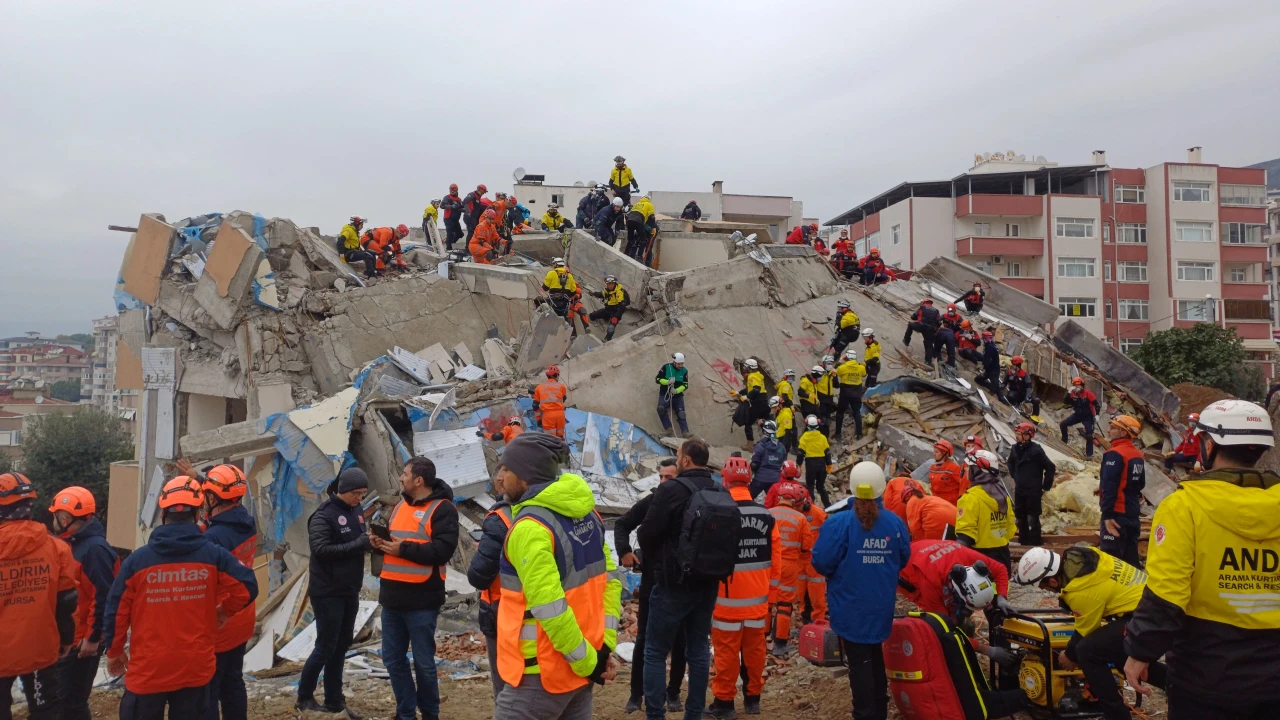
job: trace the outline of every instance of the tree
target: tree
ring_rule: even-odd
[[[1184,382],[1213,387],[1246,399],[1260,399],[1263,391],[1262,375],[1259,369],[1247,362],[1248,354],[1234,328],[1226,328],[1210,323],[1198,323],[1188,328],[1175,328],[1150,333],[1130,357],[1166,387]]]
[[[63,380],[53,383],[51,390],[52,397],[70,402],[80,402],[81,382],[78,378],[74,380]]]
[[[42,415],[32,423],[23,436],[23,472],[31,481],[38,495],[37,507],[43,508],[58,491],[73,484],[88,488],[95,495],[99,517],[105,518],[108,504],[110,463],[133,458],[133,439],[114,415],[93,407],[82,407],[71,413]]]
[[[16,470],[17,464],[13,459],[6,455],[0,453],[0,474],[8,473]]]

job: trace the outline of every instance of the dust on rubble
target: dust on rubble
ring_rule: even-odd
[[[1230,394],[1216,388],[1196,385],[1191,383],[1180,383],[1169,388],[1180,400],[1180,413],[1183,417],[1191,413],[1198,413],[1211,403],[1219,400],[1233,398]]]

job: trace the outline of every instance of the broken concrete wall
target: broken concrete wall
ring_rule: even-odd
[[[1159,411],[1166,413],[1171,417],[1177,417],[1180,401],[1177,396],[1152,377],[1138,364],[1071,320],[1067,320],[1058,326],[1052,338],[1054,345],[1063,351],[1074,355],[1096,367],[1111,381],[1125,387]]]
[[[220,330],[230,330],[237,325],[251,299],[250,289],[264,254],[257,244],[235,225],[224,224],[220,229],[206,265],[206,269],[197,282],[192,297]]]
[[[658,246],[655,252],[657,259],[657,269],[664,272],[674,272],[728,261],[735,249],[727,234],[720,234],[685,232],[664,232],[659,235]]]
[[[144,214],[139,219],[138,229],[127,248],[120,272],[126,292],[147,304],[155,304],[161,278],[168,264],[168,260],[174,237],[174,228],[158,217]]]
[[[658,275],[650,281],[649,290],[656,309],[662,309],[672,314],[709,308],[779,305],[787,306],[838,292],[841,286],[835,275],[826,264],[814,256],[805,258],[779,258],[764,266],[750,257],[741,257],[727,262],[686,271]]]
[[[497,295],[508,299],[528,300],[536,298],[541,293],[542,276],[535,271],[501,266],[470,263],[456,263],[451,266],[453,277],[474,293]]]
[[[1045,326],[1056,321],[1060,314],[1057,307],[1003,283],[996,277],[964,263],[945,256],[938,256],[918,271],[921,276],[941,283],[956,291],[956,298],[970,290],[975,282],[983,282],[986,295],[985,304],[997,313],[1019,319],[1033,325]]]

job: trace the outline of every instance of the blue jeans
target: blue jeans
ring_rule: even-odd
[[[709,674],[709,645],[712,615],[716,599],[716,588],[692,590],[656,584],[650,596],[648,620],[645,632],[646,642],[644,653],[644,688],[647,720],[664,720],[667,695],[667,674],[666,661],[678,631],[683,626],[685,633],[685,656],[689,675],[684,720],[700,720],[705,706]]]
[[[384,607],[382,611],[382,658],[389,675],[396,702],[396,719],[401,720],[416,720],[418,710],[427,718],[439,717],[440,699],[434,654],[436,649],[435,635],[438,610],[395,610]],[[413,650],[413,671],[411,674],[407,654],[411,645]]]
[[[688,428],[685,410],[684,394],[673,394],[664,387],[659,394],[659,399],[657,408],[659,417],[664,429],[669,431],[673,428],[669,415],[669,410],[675,411],[681,431],[687,434]]]

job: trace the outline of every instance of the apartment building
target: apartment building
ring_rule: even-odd
[[[1280,235],[1280,197],[1273,189],[1269,194],[1269,199],[1267,207],[1267,224],[1264,230],[1264,240],[1267,244],[1269,251],[1269,262],[1264,274],[1270,286],[1272,302],[1272,318],[1280,318],[1280,269]],[[1280,330],[1275,329],[1273,322],[1273,337],[1280,344]]]
[[[976,156],[972,169],[949,180],[903,183],[826,222],[835,229],[847,228],[860,253],[877,246],[888,263],[912,270],[939,255],[950,255],[1001,278],[1002,282],[1057,305],[1063,314],[1126,353],[1139,345],[1149,331],[1211,321],[1235,328],[1257,360],[1270,362],[1277,348],[1271,330],[1272,290],[1264,273],[1270,261],[1263,233],[1267,220],[1265,170],[1206,165],[1198,147],[1189,149],[1186,162],[1166,162],[1144,169],[1110,168],[1104,152],[1096,151],[1088,164],[1066,166],[1009,152]]]
[[[90,374],[90,365],[87,354],[76,346],[60,344],[27,344],[6,348],[0,348],[0,387],[10,387],[21,381],[31,382],[42,381],[49,385],[61,381],[75,380],[83,383]]]

